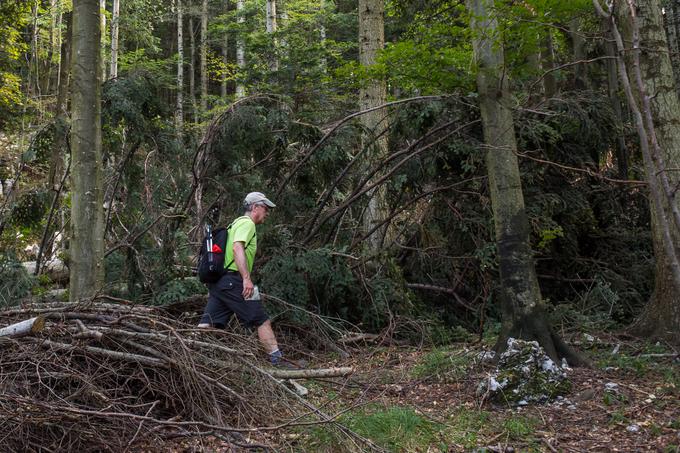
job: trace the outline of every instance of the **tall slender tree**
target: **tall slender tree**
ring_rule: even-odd
[[[106,0],[100,0],[100,28],[101,26],[100,39],[101,55],[100,59],[101,77],[101,81],[106,80],[107,76],[106,66],[105,61],[106,61],[105,54],[105,47],[103,37],[106,36],[106,27],[107,23],[106,16]]]
[[[200,37],[200,74],[201,88],[200,101],[201,113],[206,113],[208,106],[207,102],[208,92],[208,77],[207,64],[208,42],[207,36],[208,34],[208,0],[202,0]]]
[[[266,30],[267,34],[272,35],[276,34],[277,28],[277,4],[276,0],[266,0]],[[270,71],[278,71],[278,59],[276,55],[276,43],[275,38],[272,37],[272,46],[274,50],[269,56],[268,61]]]
[[[228,68],[228,64],[229,34],[224,32],[223,37],[221,52],[222,56],[222,63],[225,70],[221,82],[221,97],[226,99],[228,84],[228,80],[226,68]],[[223,4],[224,6],[224,12],[227,13],[229,9],[230,0],[224,0]]]
[[[184,88],[184,54],[183,31],[183,7],[182,0],[176,0],[177,28],[177,49],[178,53],[177,68],[177,85],[175,121],[177,131],[179,136],[182,137],[184,125],[183,92]]]
[[[616,34],[621,29],[623,37],[617,40],[621,64],[625,64],[624,55],[629,59],[628,74],[623,70],[619,71],[625,85],[627,78],[634,81],[628,103],[638,119],[638,131],[643,152],[648,149],[652,157],[646,161],[647,180],[651,191],[652,231],[656,265],[654,294],[635,326],[637,332],[646,336],[652,335],[667,338],[675,342],[680,341],[677,333],[680,329],[680,252],[680,199],[676,194],[680,181],[680,175],[676,170],[680,165],[680,123],[677,118],[680,108],[666,35],[664,31],[661,5],[659,0],[650,0],[633,4],[632,0],[627,0],[616,4],[616,9],[609,14]],[[624,43],[632,43],[632,49],[623,49]]]
[[[378,54],[384,47],[384,19],[385,7],[384,0],[359,0],[359,59],[362,66],[369,69],[376,64]],[[362,115],[361,122],[368,133],[363,137],[364,147],[371,147],[372,151],[369,155],[369,162],[375,162],[384,157],[388,151],[388,144],[386,134],[386,109],[376,109]],[[359,99],[359,110],[368,110],[386,104],[386,85],[384,80],[378,78],[366,81],[360,90]],[[371,231],[381,221],[385,214],[384,186],[379,186],[369,193],[369,201],[364,216],[364,227],[366,231]],[[368,238],[368,242],[374,250],[381,246],[385,232],[385,228],[381,228]]]
[[[240,72],[236,87],[236,98],[239,99],[245,97],[245,86],[242,81],[243,73],[245,69],[245,41],[242,35],[244,31],[239,29],[236,45],[236,54],[237,66]],[[236,4],[237,18],[237,22],[240,26],[245,23],[244,11],[245,9],[245,4],[244,0],[237,0]]]
[[[120,6],[120,0],[112,0],[111,36],[110,53],[110,65],[109,78],[113,79],[118,76],[118,58],[119,36]]]
[[[526,214],[516,150],[517,151],[508,80],[504,65],[504,57],[493,0],[467,0],[471,16],[471,29],[473,33],[473,50],[478,67],[477,82],[486,149],[485,156],[494,220],[496,242],[500,265],[500,299],[502,311],[502,330],[495,347],[497,351],[505,350],[508,336],[537,340],[554,360],[564,357],[574,366],[586,363],[558,337],[549,325],[535,270],[533,256],[529,241],[529,226]]]
[[[680,0],[668,0],[665,4],[664,24],[667,38],[671,61],[674,72],[676,84],[676,90],[680,96]]]
[[[75,301],[94,295],[102,286],[104,273],[104,225],[101,132],[101,98],[100,89],[101,63],[101,38],[100,5],[98,0],[73,0],[73,39],[71,71],[72,75],[72,126],[71,133],[72,155],[70,268],[70,300]]]

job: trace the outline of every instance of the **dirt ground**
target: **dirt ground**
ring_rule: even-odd
[[[599,340],[580,349],[595,363],[592,369],[577,368],[567,372],[572,384],[571,392],[562,399],[545,404],[517,407],[493,405],[476,395],[477,384],[493,369],[493,365],[476,360],[483,348],[466,345],[460,345],[437,350],[439,360],[431,360],[433,350],[391,347],[360,350],[350,360],[326,362],[322,366],[351,364],[357,369],[342,393],[345,402],[341,406],[354,403],[369,404],[380,407],[411,407],[417,413],[443,426],[441,439],[427,448],[415,447],[417,451],[442,451],[442,444],[452,452],[462,451],[631,452],[680,452],[680,364],[677,353],[661,346],[621,342],[611,337],[606,343]],[[461,423],[461,409],[468,415],[481,414],[485,416],[474,433],[464,431],[476,428],[474,423]],[[512,420],[529,420],[529,429],[512,429]],[[452,358],[450,366],[443,359],[448,353]]]
[[[676,351],[665,346],[628,342],[609,337],[607,341],[596,339],[594,343],[580,346],[580,350],[592,360],[594,368],[569,369],[568,374],[573,389],[562,398],[542,405],[513,406],[492,404],[476,394],[478,383],[494,369],[491,363],[479,360],[479,355],[488,348],[481,345],[460,344],[437,348],[364,345],[351,350],[351,357],[340,359],[338,355],[298,351],[300,356],[309,360],[309,367],[353,366],[355,371],[351,378],[301,382],[311,391],[306,398],[329,414],[337,414],[340,422],[350,421],[350,428],[371,439],[360,418],[352,418],[352,414],[383,413],[391,408],[406,408],[419,418],[436,426],[428,438],[418,439],[418,434],[396,426],[389,427],[394,442],[387,443],[371,438],[387,451],[420,452],[676,452],[680,452],[680,362]],[[270,433],[259,439],[270,445],[279,445],[278,451],[310,452],[363,451],[359,447],[348,449],[344,444],[316,440],[317,430],[292,430]],[[223,444],[204,442],[200,445],[184,444],[180,451],[238,451]]]

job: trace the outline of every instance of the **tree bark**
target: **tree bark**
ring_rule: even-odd
[[[194,115],[194,123],[198,122],[196,105],[195,82],[195,62],[196,58],[194,18],[192,13],[190,13],[189,18],[190,55],[189,64],[189,93],[193,115]],[[189,4],[191,4],[191,0],[189,0]]]
[[[223,99],[227,97],[228,80],[227,76],[226,71],[228,67],[228,43],[229,45],[228,33],[224,33],[222,45],[222,62],[225,69],[225,72],[222,77],[221,84],[221,96]],[[224,12],[228,13],[230,0],[224,0]]]
[[[119,31],[120,9],[120,0],[113,0],[112,3],[111,37],[111,50],[110,67],[109,78],[113,79],[117,77],[118,63]]]
[[[70,273],[70,300],[75,301],[92,296],[98,291],[103,283],[104,271],[104,230],[101,134],[101,101],[100,89],[101,63],[100,7],[98,0],[73,0],[73,13],[72,104],[72,118],[71,141],[72,145],[71,224]]]
[[[39,316],[10,325],[0,329],[0,337],[19,337],[33,333],[40,332],[44,328],[45,320],[44,316]]]
[[[277,32],[277,7],[276,0],[266,0],[266,32],[271,35]],[[270,71],[278,71],[278,59],[276,55],[276,40],[272,37],[272,47],[273,51],[268,58],[268,62]]]
[[[607,56],[612,58],[607,59],[606,63],[608,86],[608,96],[615,116],[619,124],[624,124],[622,107],[619,95],[619,87],[616,58],[618,54],[615,43],[608,25],[607,26],[606,40],[604,46]],[[629,155],[623,134],[617,134],[616,141],[616,160],[618,172],[618,178],[623,180],[628,179],[629,165],[628,167]]]
[[[576,17],[569,21],[569,33],[572,45],[572,51],[575,62],[580,62],[586,60],[587,57],[585,49],[585,39],[581,31],[582,22],[580,18]],[[574,68],[574,87],[579,90],[588,89],[587,67],[585,63],[577,63]]]
[[[107,80],[107,76],[106,65],[104,38],[106,35],[106,0],[100,0],[100,21],[101,27],[100,42],[101,46],[100,50],[101,54],[100,62],[101,76],[101,82]]]
[[[182,0],[176,0],[177,16],[177,49],[178,53],[177,70],[177,85],[175,121],[178,136],[181,138],[183,135],[183,125],[184,121],[183,102],[184,67],[183,27],[183,9]]]
[[[666,11],[664,17],[664,22],[670,55],[670,58],[675,78],[676,91],[680,97],[680,0],[669,0],[665,6]]]
[[[378,54],[384,47],[384,0],[359,0],[359,59],[362,66],[369,69],[376,64]],[[367,132],[363,137],[363,147],[373,148],[368,157],[369,164],[381,160],[388,153],[388,144],[386,134],[386,109],[377,109],[361,116],[361,122]],[[385,190],[383,184],[368,193],[369,200],[364,215],[364,231],[371,231],[376,224],[380,223],[387,212],[385,205]],[[367,80],[359,92],[359,110],[367,110],[386,104],[386,85],[384,80]],[[371,249],[376,250],[381,246],[385,235],[386,227],[380,227],[373,235],[369,236],[367,240]]]
[[[208,107],[207,101],[208,93],[207,53],[208,49],[207,31],[208,19],[208,0],[203,0],[202,3],[201,15],[200,44],[200,68],[201,86],[200,105],[202,114],[206,112]]]
[[[322,73],[326,74],[327,70],[327,60],[325,56],[327,34],[324,20],[327,15],[323,14],[320,19],[321,21],[319,25],[319,35],[321,46],[322,52],[324,52],[322,57],[320,60],[320,64]],[[326,4],[325,0],[320,0],[320,10],[325,13]]]
[[[623,33],[625,42],[633,42],[633,33],[638,27],[640,43],[645,49],[642,53],[639,48],[633,49],[631,58],[638,59],[642,85],[637,91],[638,100],[644,108],[647,102],[653,121],[653,126],[647,121],[646,128],[653,146],[656,137],[659,155],[653,170],[648,170],[647,178],[651,185],[658,177],[666,192],[666,197],[660,202],[654,196],[650,201],[652,212],[652,235],[655,253],[656,268],[654,292],[650,301],[633,327],[634,331],[640,335],[666,338],[676,343],[680,342],[677,333],[680,329],[680,310],[678,264],[678,246],[680,242],[680,230],[674,214],[680,207],[675,191],[680,183],[680,175],[676,169],[680,167],[680,104],[676,90],[674,74],[665,33],[659,0],[650,0],[633,6],[626,1],[619,4],[616,16]],[[629,67],[630,78],[634,80],[638,77],[635,64]],[[637,18],[631,16],[637,12]],[[654,205],[661,202],[661,207]]]
[[[48,179],[48,183],[51,190],[57,190],[63,172],[66,141],[67,123],[67,104],[69,89],[69,77],[71,33],[71,13],[65,13],[66,28],[64,40],[62,40],[60,52],[60,64],[57,91],[57,98],[55,106],[55,123],[56,131],[50,159],[50,167]]]
[[[236,98],[239,99],[245,97],[245,86],[243,83],[242,79],[244,75],[245,65],[245,41],[241,35],[244,31],[239,29],[239,34],[237,38],[236,49],[236,58],[239,71],[238,79],[236,87]],[[245,6],[244,0],[237,0],[237,22],[241,28],[245,22],[244,12]]]
[[[554,67],[554,49],[551,28],[546,28],[543,32],[543,46],[541,50],[540,57],[541,67],[543,71],[543,79],[544,94],[546,99],[553,97],[557,91],[557,82],[555,78],[553,69]]]
[[[513,120],[510,108],[510,96],[507,74],[504,70],[504,57],[492,0],[468,0],[468,7],[471,12],[471,29],[473,33],[473,50],[478,65],[477,82],[486,149],[486,159],[500,268],[500,299],[502,311],[502,330],[495,347],[498,352],[505,350],[509,337],[537,340],[554,361],[565,357],[572,366],[583,365],[587,362],[565,344],[551,328],[548,322],[534,266],[533,255],[529,241],[529,228],[524,203],[516,150],[517,150]]]

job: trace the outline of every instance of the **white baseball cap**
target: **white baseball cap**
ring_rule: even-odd
[[[260,192],[252,192],[247,194],[244,200],[244,205],[249,205],[257,203],[262,203],[269,207],[273,208],[277,206],[262,193]]]

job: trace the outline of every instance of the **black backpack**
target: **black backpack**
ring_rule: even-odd
[[[228,235],[231,228],[238,218],[237,218],[226,228],[219,228],[213,231],[211,225],[206,225],[206,234],[202,242],[198,262],[197,271],[199,279],[202,283],[216,283],[221,277],[225,275],[229,266],[233,263],[233,258],[230,263],[225,266],[225,260]],[[256,235],[255,233],[244,247],[247,248]]]
[[[197,271],[199,279],[202,283],[216,283],[227,272],[224,263],[225,259],[228,230],[224,228],[219,228],[213,231],[210,225],[206,225],[206,234],[202,242],[198,263],[198,267]]]

